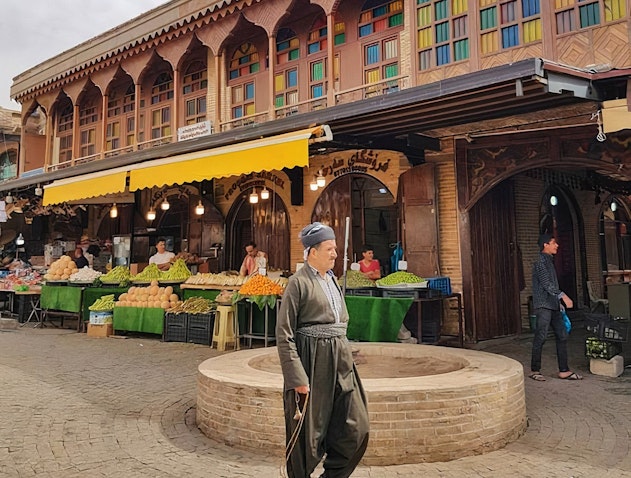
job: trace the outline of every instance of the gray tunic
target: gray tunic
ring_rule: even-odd
[[[287,464],[288,477],[307,478],[326,454],[324,465],[328,477],[348,477],[358,464],[367,447],[369,426],[366,397],[352,358],[351,348],[345,336],[325,338],[310,337],[296,332],[299,328],[316,324],[333,324],[336,320],[333,310],[312,269],[306,265],[291,277],[283,296],[277,319],[276,334],[279,355],[285,383],[284,404],[287,441],[292,434],[298,422],[294,418],[296,408],[294,387],[309,384],[311,392],[303,426],[297,442]],[[338,283],[334,282],[342,307],[339,322],[348,322],[348,314]]]

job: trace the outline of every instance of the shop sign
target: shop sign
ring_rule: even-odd
[[[255,172],[242,175],[235,181],[231,184],[224,196],[225,200],[229,200],[232,195],[236,192],[241,192],[253,187],[264,187],[268,182],[272,184],[277,188],[284,189],[285,180],[271,172],[263,171],[261,172]]]
[[[212,134],[212,126],[210,120],[205,121],[196,123],[178,128],[177,133],[178,141],[182,141],[204,136]]]
[[[330,165],[324,167],[322,170],[324,176],[330,175],[337,177],[345,174],[356,173],[387,172],[391,158],[387,157],[383,161],[379,159],[380,152],[372,150],[360,150],[353,153],[349,158],[337,157],[333,157]]]

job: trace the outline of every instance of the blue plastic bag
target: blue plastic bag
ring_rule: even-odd
[[[391,270],[391,272],[395,272],[398,271],[398,265],[399,261],[401,261],[403,257],[403,249],[400,242],[397,242],[392,253],[390,260]]]
[[[571,322],[564,308],[563,310],[563,307],[560,311],[562,316],[564,327],[565,325],[566,332],[569,334],[571,332],[572,326]]]

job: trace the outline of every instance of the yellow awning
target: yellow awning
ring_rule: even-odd
[[[43,205],[59,204],[65,202],[105,195],[109,193],[118,193],[125,190],[127,173],[127,168],[118,168],[118,169],[68,178],[55,181],[48,185],[44,186]]]
[[[603,124],[603,129],[605,133],[615,132],[624,129],[631,129],[631,113],[629,110],[629,105],[626,99],[619,99],[617,100],[604,101],[602,110]]]
[[[311,128],[232,145],[145,162],[130,168],[130,191],[158,186],[187,183],[207,179],[225,177],[266,170],[279,170],[283,168],[303,167],[308,165],[308,149],[309,139],[313,136],[325,136],[325,139],[331,140],[331,133],[327,125]]]

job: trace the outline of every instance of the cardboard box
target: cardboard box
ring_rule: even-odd
[[[90,337],[107,337],[113,334],[113,324],[108,323],[106,324],[88,324],[87,335]]]

